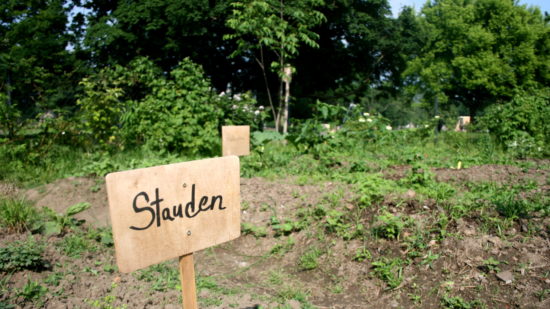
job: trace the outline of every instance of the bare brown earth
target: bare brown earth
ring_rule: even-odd
[[[550,308],[550,222],[548,218],[542,224],[548,231],[523,232],[521,222],[511,226],[498,236],[488,231],[475,220],[457,220],[448,226],[449,236],[437,241],[436,237],[427,241],[430,254],[440,256],[431,263],[423,263],[426,256],[417,257],[413,263],[403,268],[403,282],[396,289],[388,290],[386,284],[372,274],[372,262],[384,256],[405,257],[408,249],[401,241],[373,238],[365,243],[355,240],[345,241],[334,235],[323,233],[318,229],[308,229],[276,237],[269,227],[267,238],[244,234],[236,240],[195,254],[196,272],[199,277],[214,280],[216,287],[199,287],[198,297],[202,308],[276,308],[301,308],[303,304],[289,296],[301,292],[308,297],[308,303],[318,308],[440,308],[443,295],[456,296],[468,301],[479,300],[489,308]],[[59,282],[50,287],[43,308],[162,308],[181,308],[180,292],[176,290],[158,291],[151,281],[139,279],[139,275],[105,271],[105,266],[116,264],[112,248],[82,254],[79,258],[69,257],[59,250],[60,237],[45,238],[39,235],[33,236],[48,243],[45,256],[53,267],[42,272],[24,271],[17,272],[7,279],[9,288],[20,289],[29,279],[43,281],[55,274],[61,274]],[[241,180],[242,222],[267,227],[272,216],[279,218],[295,218],[298,210],[326,203],[330,196],[338,196],[341,209],[353,209],[352,196],[347,185],[336,183],[319,183],[301,186],[294,178],[271,180],[260,178],[243,179]],[[37,188],[19,192],[35,202],[37,206],[47,206],[61,213],[68,207],[79,202],[90,202],[92,207],[77,216],[93,226],[109,226],[107,198],[104,184],[100,179],[84,178],[68,178]],[[538,169],[527,170],[511,166],[485,165],[462,170],[444,169],[434,170],[439,181],[456,182],[474,181],[515,182],[522,179],[531,179],[547,189],[549,171]],[[388,199],[385,206],[394,214],[405,213],[415,220],[416,228],[432,225],[434,205],[417,201],[412,194],[406,203],[397,205]],[[320,250],[319,266],[312,270],[301,270],[298,266],[300,257],[313,245]],[[29,234],[8,234],[4,232],[0,237],[1,244],[28,238]],[[359,247],[368,248],[373,258],[358,262],[353,259]],[[408,167],[397,167],[385,174],[387,178],[402,178]],[[506,283],[496,277],[496,272],[511,270],[513,278],[512,283]],[[500,261],[498,270],[483,269],[484,262],[490,258]],[[17,308],[34,308],[34,304],[21,302]],[[170,261],[167,268],[177,269],[176,261]],[[378,211],[374,208],[367,221],[371,221]],[[283,248],[281,253],[273,253],[273,248]],[[414,231],[411,227],[403,237]],[[7,276],[0,274],[1,280]],[[98,303],[109,304],[102,307]]]

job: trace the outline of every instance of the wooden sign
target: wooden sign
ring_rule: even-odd
[[[470,124],[471,120],[471,117],[469,116],[460,116],[455,127],[455,131],[457,132],[461,132],[466,131],[465,127]]]
[[[250,126],[222,126],[222,155],[225,156],[233,155],[242,156],[250,154]]]
[[[129,272],[176,257],[189,256],[196,251],[237,238],[240,234],[240,177],[239,158],[235,156],[222,157],[112,173],[106,176],[106,181],[115,247],[117,264],[121,272]]]

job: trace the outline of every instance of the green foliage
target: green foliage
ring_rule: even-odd
[[[520,158],[531,157],[543,157],[550,154],[550,125],[548,121],[550,118],[550,89],[547,88],[530,94],[526,93],[519,94],[513,97],[513,99],[503,104],[495,104],[486,109],[484,116],[479,119],[479,127],[489,130],[504,147]]]
[[[0,198],[0,225],[10,231],[21,233],[22,232],[31,229],[38,219],[38,213],[35,207],[29,202],[23,199],[4,198]]]
[[[262,237],[266,237],[267,235],[267,230],[265,227],[261,226],[256,226],[250,223],[241,223],[241,229],[242,233],[246,235],[248,234],[252,235],[257,238]]]
[[[89,208],[92,204],[85,202],[81,202],[71,206],[66,210],[64,214],[59,214],[47,207],[42,207],[42,214],[44,218],[33,226],[33,230],[38,231],[42,233],[47,236],[54,235],[59,235],[64,233],[71,229],[73,229],[82,223],[82,221],[75,219],[73,216]]]
[[[3,93],[0,93],[0,132],[4,133],[9,137],[13,138],[22,125],[21,120],[21,112],[14,103],[9,104],[7,96]]]
[[[84,129],[94,140],[104,146],[117,146],[122,148],[142,145],[154,151],[183,152],[190,154],[212,154],[219,146],[219,135],[218,131],[223,115],[222,105],[232,104],[228,100],[213,93],[209,82],[203,75],[202,68],[187,58],[171,71],[169,78],[162,74],[151,61],[144,58],[137,58],[126,67],[117,66],[103,69],[96,75],[81,81],[86,93],[77,101],[81,107]],[[250,98],[243,103],[249,104]]]
[[[25,300],[25,301],[32,302],[40,307],[44,304],[42,299],[46,294],[48,292],[48,288],[41,285],[36,281],[33,281],[29,279],[23,287],[17,291],[17,295]]]
[[[292,73],[295,69],[288,63],[298,55],[300,45],[305,44],[314,48],[318,46],[319,35],[312,30],[316,26],[326,20],[325,16],[315,8],[324,4],[322,0],[288,0],[284,1],[268,0],[249,0],[241,2],[237,1],[231,3],[232,13],[225,23],[235,32],[224,36],[225,39],[236,39],[237,49],[232,53],[233,57],[244,55],[248,57],[253,56],[261,68],[277,131],[282,123],[284,129],[283,133],[287,133],[286,128],[288,121],[288,107],[289,91]],[[271,97],[266,72],[268,67],[277,74],[281,82],[287,83],[285,100],[282,94],[282,88],[279,98],[279,103],[276,108]],[[264,48],[274,54],[276,60],[268,64],[264,59]],[[259,55],[254,54],[259,51]]]
[[[43,258],[44,246],[36,242],[33,238],[29,237],[26,241],[17,241],[10,243],[5,247],[0,248],[0,272],[12,272],[26,269],[33,270],[42,270],[49,267],[49,263]]]
[[[400,235],[407,224],[407,220],[404,220],[401,216],[397,216],[390,213],[385,210],[381,215],[377,216],[375,226],[373,229],[374,234],[379,237],[390,239],[399,239]]]
[[[460,103],[468,107],[474,117],[475,111],[499,100],[511,98],[517,89],[528,89],[542,85],[547,85],[549,80],[548,68],[550,59],[548,52],[549,29],[540,10],[531,10],[515,2],[509,1],[479,0],[473,1],[440,0],[428,3],[423,7],[419,18],[420,30],[423,35],[420,55],[410,60],[404,73],[410,83],[414,85],[414,93],[421,93],[431,102],[437,98],[440,103]]]
[[[489,257],[489,258],[483,261],[483,265],[480,266],[480,270],[481,269],[486,272],[488,272],[495,273],[500,271],[499,264],[500,266],[501,262],[497,260],[492,257]]]
[[[280,220],[275,216],[271,216],[270,221],[271,227],[275,233],[276,237],[283,235],[288,235],[292,233],[292,232],[296,232],[302,230],[308,223],[304,220],[299,221],[285,220]]]
[[[458,296],[453,297],[446,295],[444,295],[441,299],[441,304],[442,308],[449,309],[465,309],[486,308],[486,306],[481,302],[477,300],[476,300],[469,302],[463,299],[462,297]]]
[[[57,245],[65,255],[74,258],[80,258],[83,253],[93,252],[97,251],[97,247],[95,243],[89,239],[84,235],[80,233],[75,234],[66,235]]]
[[[224,115],[223,122],[224,125],[249,125],[252,132],[263,129],[263,126],[268,115],[267,111],[263,105],[256,107],[256,100],[250,92],[234,94],[221,92],[220,96],[220,107]]]
[[[397,258],[391,259],[383,258],[377,261],[372,262],[373,270],[374,275],[378,278],[384,281],[387,285],[389,289],[393,289],[398,287],[401,283],[403,279],[402,275],[403,267],[403,260]]]
[[[139,280],[151,283],[151,290],[163,292],[168,290],[181,289],[181,285],[178,271],[177,267],[172,266],[165,263],[161,263],[149,267],[134,274],[137,280]],[[202,288],[202,283],[200,282],[196,285]]]
[[[322,254],[321,250],[315,247],[310,247],[300,256],[299,260],[298,265],[301,270],[312,270],[318,267],[319,265],[319,258],[320,258]]]
[[[354,261],[362,262],[363,261],[372,259],[372,255],[370,251],[367,248],[363,247],[362,247],[357,249],[354,257],[353,258]]]

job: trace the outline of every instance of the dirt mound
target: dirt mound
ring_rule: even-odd
[[[322,308],[439,308],[455,304],[473,307],[476,300],[492,308],[512,307],[521,308],[548,308],[550,304],[550,238],[542,227],[550,232],[550,218],[534,218],[497,227],[498,233],[491,232],[487,226],[474,218],[465,218],[446,222],[438,205],[416,199],[413,193],[409,195],[406,203],[384,203],[383,207],[393,216],[410,218],[415,224],[408,225],[398,240],[369,236],[362,240],[347,238],[327,229],[339,229],[344,235],[349,228],[335,216],[329,225],[327,218],[305,220],[311,226],[276,234],[272,221],[295,222],[312,215],[314,209],[338,210],[352,217],[358,207],[353,205],[352,188],[345,184],[326,182],[301,185],[296,177],[276,180],[259,178],[241,179],[242,222],[250,227],[236,240],[198,252],[194,255],[200,308],[253,308],[260,306],[267,308],[299,308],[306,305]],[[0,273],[0,277],[12,291],[21,291],[29,280],[36,280],[50,289],[44,300],[43,308],[105,307],[150,308],[179,308],[181,304],[176,260],[129,274],[117,273],[115,266],[114,249],[102,247],[72,255],[79,244],[78,237],[89,237],[69,234],[61,238],[33,236],[48,244],[45,255],[53,268],[41,272],[21,271],[7,277]],[[77,202],[88,202],[92,207],[77,216],[94,225],[109,226],[109,214],[105,186],[102,179],[72,177],[27,191],[24,195],[40,206],[48,206],[61,213]],[[438,180],[452,182],[477,181],[514,182],[530,179],[546,185],[548,170],[528,170],[510,166],[488,165],[459,170],[435,169]],[[369,232],[376,225],[375,218],[381,214],[381,208],[371,205],[365,217],[357,217]],[[392,288],[387,288],[392,274],[397,266],[402,280]],[[29,235],[0,235],[2,243],[26,239]],[[503,272],[511,277],[511,283],[501,279]],[[409,168],[394,169],[404,175]],[[32,308],[34,304],[29,303],[21,308]]]
[[[100,227],[110,226],[110,221],[107,196],[105,185],[103,179],[96,179],[81,177],[72,177],[64,179],[60,179],[52,183],[29,190],[25,193],[25,197],[30,200],[35,202],[35,205],[41,207],[45,206],[50,208],[59,213],[65,213],[67,208],[77,203],[83,202],[87,202],[92,205],[88,210],[76,215],[76,218],[85,220],[94,225]]]

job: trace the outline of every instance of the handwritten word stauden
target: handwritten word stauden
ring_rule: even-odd
[[[183,206],[183,203],[178,204],[171,207],[162,207],[161,203],[165,200],[160,197],[159,188],[155,188],[155,197],[151,202],[149,195],[145,192],[140,192],[134,197],[132,206],[135,213],[147,212],[150,217],[149,223],[143,227],[130,226],[130,229],[135,230],[145,230],[149,228],[155,223],[157,227],[161,226],[162,221],[173,221],[177,218],[184,218],[182,217],[193,218],[202,212],[214,210],[217,206],[219,210],[227,209],[222,206],[223,202],[223,197],[219,195],[209,197],[207,196],[202,196],[199,201],[197,206],[195,202],[195,184],[193,184],[191,190],[191,200]]]

